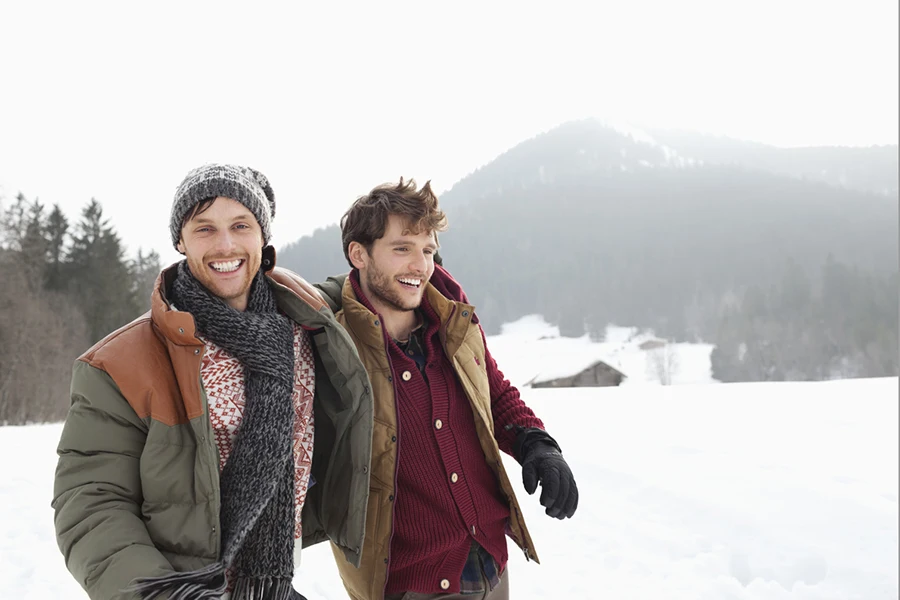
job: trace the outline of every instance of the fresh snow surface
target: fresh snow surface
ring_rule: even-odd
[[[885,600],[898,598],[898,382],[897,378],[803,383],[694,385],[564,389],[522,389],[523,397],[557,438],[577,478],[581,498],[575,518],[561,522],[544,515],[536,496],[528,496],[522,489],[519,465],[505,457],[542,563],[527,562],[510,541],[510,578],[513,598],[520,600],[575,598],[698,600]],[[0,564],[0,598],[13,600],[82,599],[87,597],[67,571],[55,542],[50,504],[60,424],[0,428]],[[295,586],[311,600],[346,599],[329,548],[324,543],[304,551]]]

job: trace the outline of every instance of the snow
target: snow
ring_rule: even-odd
[[[536,496],[528,496],[522,489],[519,465],[504,456],[542,562],[529,564],[510,541],[510,577],[512,597],[521,600],[557,598],[636,600],[663,598],[670,600],[877,600],[898,598],[898,379],[891,378],[814,383],[634,385],[612,388],[522,389],[522,396],[558,440],[578,480],[581,501],[574,519],[560,522],[544,515]],[[1,597],[20,600],[87,598],[65,567],[55,542],[50,504],[60,424],[0,428],[0,564]],[[311,600],[346,599],[328,546],[321,544],[305,551],[294,585]],[[538,331],[551,336],[556,330],[535,318],[507,326],[502,335],[489,338],[502,369],[524,378],[531,368],[511,363],[513,353],[499,348]],[[608,344],[634,341],[635,331],[614,327]]]
[[[698,161],[690,157],[686,158],[682,156],[674,149],[659,142],[650,134],[644,130],[633,126],[625,122],[610,120],[600,120],[602,125],[615,131],[621,135],[629,138],[636,143],[646,144],[663,152],[664,160],[665,165],[680,168],[697,165]],[[647,161],[639,161],[642,166],[650,166]],[[624,158],[626,154],[624,149],[620,149],[620,155]],[[628,170],[622,166],[621,171]]]
[[[655,339],[652,331],[642,331],[629,327],[607,326],[604,342],[592,342],[587,335],[577,338],[560,337],[559,328],[546,323],[540,315],[529,315],[501,327],[501,335],[488,337],[488,347],[505,375],[516,387],[577,374],[598,361],[602,361],[626,375],[623,385],[641,385],[662,383],[658,367],[657,350],[640,350],[640,343]],[[667,374],[671,384],[689,384],[714,383],[711,373],[710,357],[713,346],[709,344],[671,343],[668,349],[670,359],[663,361],[670,368]]]
[[[607,119],[600,121],[603,125],[611,129],[624,136],[629,137],[636,142],[643,143],[656,147],[662,146],[652,136],[642,129],[633,126],[625,122]]]

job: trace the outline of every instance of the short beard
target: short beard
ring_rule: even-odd
[[[370,301],[376,299],[382,303],[396,310],[403,312],[408,312],[413,311],[419,308],[421,304],[421,296],[414,306],[403,305],[403,301],[397,292],[390,287],[393,280],[384,275],[381,271],[372,266],[367,270],[366,277],[366,282],[371,296]],[[421,285],[424,285],[424,280]]]

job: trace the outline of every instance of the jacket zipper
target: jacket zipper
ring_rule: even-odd
[[[211,491],[219,490],[213,499],[215,522],[212,529],[216,539],[216,551],[217,559],[221,558],[220,498],[222,493],[219,487],[219,453],[212,428],[210,417],[209,399],[202,382],[202,378],[198,371],[198,377],[200,381],[200,392],[204,407],[204,423],[203,427],[206,434],[200,439],[210,460],[209,469]]]
[[[382,326],[382,330],[385,354],[388,362],[391,375],[391,383],[393,395],[396,424],[397,424],[397,438],[395,450],[395,463],[393,476],[394,492],[394,500],[390,502],[390,530],[387,548],[387,555],[385,565],[385,581],[382,590],[382,597],[384,596],[389,575],[391,555],[390,549],[392,544],[394,532],[394,507],[396,503],[398,491],[399,453],[399,449],[401,441],[401,437],[399,415],[399,407],[396,378],[396,374],[393,363],[391,359],[389,345],[391,341],[383,324],[383,319],[379,316]]]

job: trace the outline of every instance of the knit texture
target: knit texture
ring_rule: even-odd
[[[425,319],[424,348],[427,359],[424,377],[413,360],[391,340],[387,341],[397,399],[399,431],[397,483],[387,585],[384,592],[458,593],[462,573],[473,539],[483,546],[503,569],[508,557],[505,538],[509,508],[493,472],[487,463],[477,435],[471,405],[441,344],[439,317],[424,300],[420,309]],[[492,409],[523,426],[544,427],[491,360],[486,360],[491,385]],[[357,272],[352,272],[351,283],[360,302],[375,312],[359,285]],[[504,431],[503,446],[510,450],[515,434],[507,434],[495,415],[496,432]],[[442,578],[451,582],[446,591],[440,585]],[[442,421],[440,429],[435,426],[438,419]]]
[[[206,346],[201,363],[200,374],[209,404],[209,415],[220,459],[220,470],[225,466],[231,454],[234,439],[241,426],[246,405],[244,370],[240,362],[229,353],[212,342],[199,336]],[[294,374],[292,399],[294,410],[293,450],[295,469],[295,539],[299,540],[302,536],[302,512],[308,488],[312,460],[314,436],[313,401],[315,386],[315,369],[313,352],[309,334],[299,325],[293,323],[294,345]]]
[[[224,197],[232,199],[240,203],[250,210],[261,227],[264,245],[268,244],[271,238],[271,223],[275,215],[275,199],[273,190],[267,178],[260,172],[248,167],[223,164],[208,164],[194,169],[187,174],[176,190],[170,215],[170,230],[173,246],[177,247],[181,234],[182,225],[185,217],[196,204],[208,198]]]
[[[228,587],[225,572],[234,573],[232,600],[287,600],[299,596],[292,590],[294,533],[294,469],[292,455],[293,406],[291,401],[293,373],[293,331],[289,320],[278,312],[274,296],[262,272],[258,272],[252,284],[246,311],[237,311],[212,294],[192,276],[185,261],[179,264],[171,299],[179,308],[192,314],[199,333],[234,355],[244,365],[246,384],[246,406],[241,426],[235,438],[231,454],[221,474],[221,514],[222,538],[220,560],[204,569],[155,578],[138,579],[131,590],[148,599],[163,597],[172,600],[201,600],[221,597]]]

